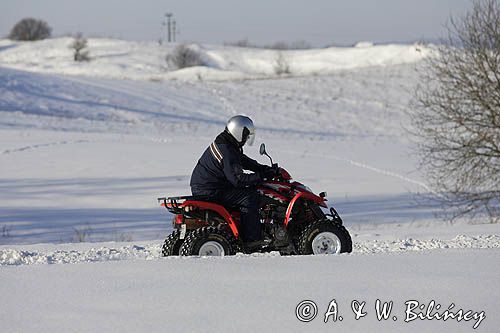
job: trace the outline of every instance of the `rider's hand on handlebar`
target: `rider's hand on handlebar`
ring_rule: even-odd
[[[277,165],[279,164],[275,163],[271,166],[273,167],[271,167],[275,174],[275,176],[279,176],[281,173],[281,168]]]
[[[264,180],[269,180],[274,178],[280,175],[281,173],[280,169],[278,166],[278,164],[273,164],[273,166],[271,167],[267,167],[261,174],[261,178]]]
[[[273,179],[275,177],[276,173],[274,169],[272,168],[268,168],[266,169],[260,173],[261,177],[264,181],[267,180]]]

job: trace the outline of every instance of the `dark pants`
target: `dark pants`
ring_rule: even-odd
[[[244,242],[256,241],[262,239],[261,230],[261,225],[259,215],[259,196],[255,188],[237,188],[214,191],[205,191],[193,190],[193,195],[206,196],[212,201],[227,207],[236,207],[241,211],[240,228],[241,236]]]

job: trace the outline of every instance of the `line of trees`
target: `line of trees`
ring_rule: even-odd
[[[9,33],[8,38],[12,40],[23,41],[34,41],[46,39],[51,37],[52,29],[48,24],[48,23],[43,20],[32,18],[24,18],[17,22]],[[73,60],[79,62],[86,61],[90,61],[90,57],[88,47],[88,41],[81,33],[77,33],[74,37],[73,41],[68,47],[73,50]]]

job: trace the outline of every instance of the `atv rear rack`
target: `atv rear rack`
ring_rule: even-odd
[[[165,197],[159,198],[157,199],[159,203],[163,206],[170,212],[174,214],[179,214],[183,213],[184,205],[183,207],[184,202],[189,200],[196,201],[207,201],[208,197],[198,196],[181,196],[177,197]]]
[[[170,212],[174,214],[181,214],[182,212],[182,203],[191,197],[185,196],[181,196],[179,197],[165,197],[159,198],[157,199],[159,203],[163,206]]]

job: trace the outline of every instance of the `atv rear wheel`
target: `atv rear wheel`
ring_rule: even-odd
[[[165,241],[162,247],[162,256],[178,256],[180,248],[184,241],[184,239],[180,239],[180,230],[174,230],[165,240]]]
[[[233,235],[224,229],[213,227],[202,227],[189,233],[180,248],[180,255],[185,256],[219,256],[234,255],[240,250],[237,241]]]
[[[305,227],[299,238],[298,251],[300,255],[321,254],[331,254],[350,253],[352,250],[352,241],[348,232],[345,227],[333,221],[326,219],[316,221]]]

